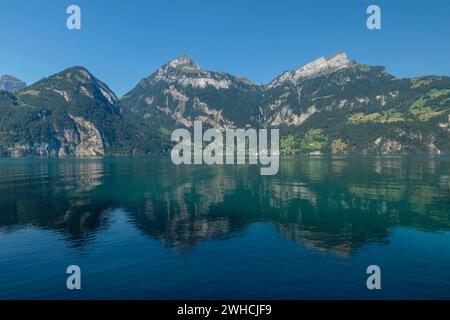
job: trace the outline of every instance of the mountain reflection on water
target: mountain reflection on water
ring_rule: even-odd
[[[187,252],[204,240],[221,240],[242,234],[251,224],[259,222],[275,226],[285,240],[296,240],[301,246],[345,257],[369,242],[388,243],[391,228],[406,227],[431,232],[450,230],[450,161],[446,159],[369,158],[342,158],[328,159],[291,157],[282,159],[279,175],[262,177],[257,166],[174,166],[168,157],[148,158],[37,160],[0,160],[0,233],[12,233],[19,228],[26,225],[59,231],[72,245],[82,247],[94,238],[99,230],[108,228],[111,212],[120,208],[135,226],[145,234],[183,252]]]

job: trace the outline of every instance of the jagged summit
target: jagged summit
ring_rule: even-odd
[[[185,55],[170,61],[161,67],[149,77],[141,81],[140,85],[144,87],[155,83],[162,82],[179,85],[183,87],[190,86],[194,88],[204,88],[211,85],[217,89],[228,89],[230,86],[232,81],[231,76],[222,72],[217,72],[202,70],[199,64],[187,55]]]
[[[350,62],[348,58],[346,53],[338,53],[329,58],[321,57],[309,63],[294,71],[293,75],[295,79],[306,77],[319,73],[326,70],[334,70],[343,68],[347,67]]]
[[[183,72],[197,72],[201,70],[201,68],[199,64],[195,61],[186,54],[182,56],[173,60],[168,63],[169,66]]]
[[[346,68],[352,63],[348,58],[347,54],[343,52],[340,52],[328,58],[321,57],[308,63],[301,67],[291,72],[285,72],[270,83],[268,87],[275,87],[287,81],[293,82],[294,83],[298,81],[299,79],[313,76],[327,72],[334,71],[341,69]]]
[[[165,64],[161,67],[152,75],[148,78],[143,80],[143,85],[147,81],[154,82],[163,81],[172,83],[177,82],[181,79],[185,79],[189,78],[194,77],[202,72],[202,71],[198,63],[192,59],[187,55],[182,56],[172,60]]]

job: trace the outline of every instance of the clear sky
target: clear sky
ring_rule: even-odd
[[[122,95],[136,85],[139,80],[149,75],[166,62],[183,54],[188,54],[205,69],[246,76],[256,83],[266,83],[285,70],[292,70],[320,56],[328,56],[340,51],[346,51],[351,59],[363,63],[386,66],[389,72],[399,77],[431,74],[450,75],[450,4],[448,0],[407,1],[399,0],[374,1],[348,0],[307,0],[276,0],[272,1],[258,0],[125,0],[40,0],[0,0],[0,74],[12,74],[30,83],[74,65],[84,65],[98,78],[107,83],[118,95]],[[82,12],[82,30],[72,32],[66,28],[66,7],[71,4],[80,5]],[[382,11],[382,31],[373,31],[366,29],[366,10],[369,4],[378,4]]]

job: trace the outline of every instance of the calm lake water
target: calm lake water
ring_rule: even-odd
[[[354,298],[360,299],[439,298],[450,299],[450,159],[406,159],[402,158],[356,159],[282,158],[279,175],[261,178],[258,166],[173,166],[169,158],[125,158],[120,159],[50,160],[0,160],[0,299],[92,299],[220,299],[305,299],[320,298],[331,299]],[[69,291],[66,287],[66,267],[73,264],[80,265],[82,272],[82,291]],[[366,286],[366,267],[374,264],[381,267],[382,291],[369,291]]]

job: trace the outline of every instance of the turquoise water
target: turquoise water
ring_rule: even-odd
[[[310,158],[282,158],[279,175],[262,177],[257,166],[173,166],[169,158],[149,158],[38,160],[0,160],[0,299],[106,299],[311,299],[315,298],[334,299],[397,299],[450,298],[450,159],[387,158],[383,159],[343,158],[330,159]],[[66,267],[74,263],[82,269],[82,291],[69,291],[66,287]],[[366,286],[366,268],[373,264],[381,266],[381,290],[369,291]]]

